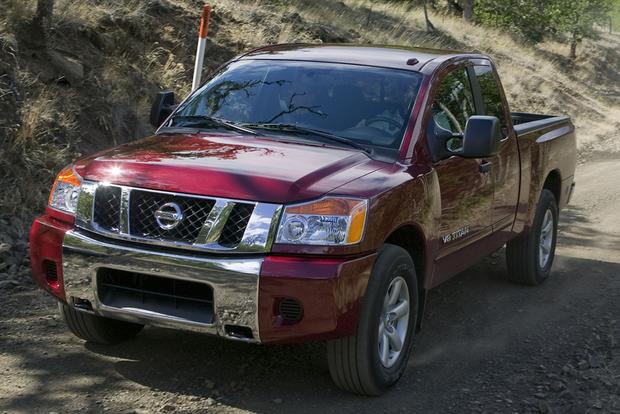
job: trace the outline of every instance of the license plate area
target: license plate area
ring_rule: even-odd
[[[98,268],[97,273],[97,291],[99,300],[104,306],[125,310],[140,310],[159,314],[196,323],[213,324],[214,320],[213,290],[210,285],[203,283],[153,275],[110,268]]]

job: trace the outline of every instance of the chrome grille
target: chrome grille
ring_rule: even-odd
[[[98,188],[95,197],[95,202],[96,208],[94,212],[94,220],[99,226],[108,231],[114,232],[118,232],[120,229],[121,194],[121,188],[113,186],[102,186]]]
[[[231,248],[237,246],[241,241],[251,216],[254,209],[254,204],[243,204],[239,203],[233,208],[219,238],[219,244],[225,247]]]
[[[83,180],[76,216],[76,227],[84,229],[108,237],[146,244],[210,252],[249,253],[268,252],[274,239],[282,206],[277,204],[252,202],[168,192],[123,186],[105,184]],[[171,202],[175,204],[174,208],[182,211],[181,218],[173,227],[168,227],[170,218],[168,214]]]
[[[209,214],[215,203],[213,199],[196,198],[137,190],[133,190],[130,195],[130,207],[129,222],[131,235],[144,238],[161,239],[190,243],[195,242]],[[184,216],[180,224],[169,230],[162,229],[158,224],[155,217],[155,212],[165,204],[173,202],[180,206]]]

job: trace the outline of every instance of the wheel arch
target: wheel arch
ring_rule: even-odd
[[[561,175],[558,169],[554,169],[548,173],[543,185],[542,189],[546,189],[550,191],[554,194],[557,203],[560,204],[562,185]]]

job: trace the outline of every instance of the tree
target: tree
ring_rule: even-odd
[[[447,0],[447,6],[448,12],[454,15],[458,15],[459,16],[463,14],[463,9],[461,5],[458,0]]]
[[[595,28],[596,24],[607,25],[611,10],[615,0],[475,0],[474,18],[476,22],[506,28],[512,32],[519,34],[529,41],[535,43],[542,41],[546,37],[553,36],[570,44],[570,58],[575,59],[578,45],[584,38],[598,36]],[[464,3],[467,7],[468,0]]]
[[[427,5],[427,1],[425,0],[423,2],[423,7],[425,20],[426,26],[426,31],[430,33],[435,32],[436,30],[434,26],[430,20],[428,16]]]
[[[43,46],[46,45],[50,30],[53,16],[54,4],[54,0],[38,0],[36,11],[33,21],[33,23],[36,33],[33,34],[36,42]]]
[[[550,20],[552,24],[558,32],[567,34],[570,47],[569,58],[575,59],[578,44],[585,38],[592,38],[598,36],[595,27],[595,23],[606,24],[613,4],[611,0],[555,0],[552,7],[549,12],[550,16]]]
[[[472,0],[464,0],[463,12],[463,16],[464,20],[469,21],[471,21],[473,17],[473,11],[474,1]]]
[[[543,40],[544,36],[552,31],[546,11],[550,3],[557,0],[477,0],[475,5],[474,18],[476,22],[509,29],[513,33],[520,35],[527,40],[535,43]]]

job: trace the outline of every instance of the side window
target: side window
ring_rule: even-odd
[[[504,110],[504,106],[501,97],[500,88],[493,74],[491,66],[474,66],[474,69],[481,91],[485,115],[494,116],[498,118],[504,135],[507,135],[507,124]]]
[[[465,125],[469,117],[475,114],[474,100],[471,86],[468,74],[466,68],[459,68],[449,73],[442,81],[437,91],[432,104],[432,115],[436,123],[443,128],[455,133],[464,133]]]

